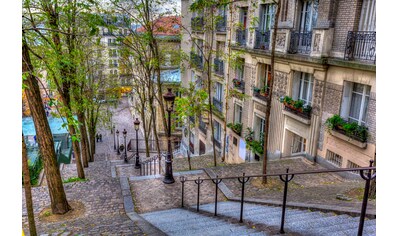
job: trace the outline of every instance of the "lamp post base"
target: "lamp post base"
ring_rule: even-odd
[[[172,161],[170,159],[170,153],[168,153],[167,160],[165,162],[165,170],[166,170],[164,179],[163,180],[164,183],[167,184],[171,184],[175,182],[173,175],[172,166]]]
[[[164,180],[163,178],[163,183],[168,184],[173,184],[175,181],[173,177],[174,176],[168,177],[165,176]]]

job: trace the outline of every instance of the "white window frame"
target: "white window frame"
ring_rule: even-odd
[[[318,13],[318,0],[310,0],[308,1],[302,1],[302,4],[300,12],[299,29],[300,32],[310,32],[315,25],[317,21]],[[306,17],[310,17],[310,21],[306,22]],[[310,15],[310,16],[307,15],[311,14]]]
[[[361,31],[376,31],[376,0],[363,0],[363,3],[361,13],[358,30]]]
[[[215,120],[214,121],[214,139],[220,142],[221,142],[221,127],[220,123]]]
[[[218,101],[222,102],[223,98],[223,85],[221,83],[217,82],[215,82],[215,96],[214,96]]]
[[[275,5],[276,4],[261,4],[260,15],[260,20],[261,20],[259,29],[263,32],[266,32],[271,30],[274,24]]]
[[[305,153],[306,147],[306,139],[294,133],[291,134],[293,134],[292,143],[291,154],[293,155],[298,154]],[[299,143],[299,152],[294,152],[294,149],[296,142]]]
[[[308,105],[311,106],[312,102],[313,92],[314,78],[312,74],[301,72],[295,72],[294,77],[292,89],[293,93],[292,94],[292,98],[295,100],[300,100],[304,102],[304,105]],[[305,86],[305,80],[309,81],[308,82],[307,86]],[[306,90],[306,96],[304,95]]]
[[[234,105],[234,123],[242,123],[242,106],[236,103]]]
[[[265,118],[262,117],[256,113],[254,113],[254,126],[253,128],[254,132],[254,136],[255,140],[260,141],[262,141],[264,137],[262,134],[263,134],[265,125]]]

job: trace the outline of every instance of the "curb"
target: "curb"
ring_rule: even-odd
[[[119,180],[122,192],[124,209],[126,213],[126,214],[132,222],[138,226],[146,235],[167,235],[137,214],[134,210],[134,205],[131,194],[129,182],[127,177],[120,177]]]
[[[338,207],[326,205],[315,204],[295,202],[287,202],[286,205],[287,207],[305,210],[317,211],[326,212],[333,212],[339,214],[347,214],[351,216],[355,216],[356,217],[361,215],[360,210],[355,210],[351,208],[347,207]],[[274,200],[267,200],[251,198],[245,198],[244,202],[264,205],[277,206],[282,206],[282,202]],[[226,185],[222,181],[219,185],[219,188],[229,201],[241,202],[241,198],[234,195]],[[377,218],[376,217],[376,210],[366,210],[366,217],[373,219]],[[205,173],[211,178],[216,178],[216,174],[210,169],[204,168]]]

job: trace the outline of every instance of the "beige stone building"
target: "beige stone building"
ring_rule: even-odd
[[[296,156],[302,156],[330,167],[348,167],[367,166],[369,160],[374,158],[376,142],[376,65],[375,0],[356,0],[352,1],[338,0],[282,0],[277,34],[275,74],[270,121],[268,149],[271,158],[282,158]],[[226,22],[222,32],[216,30],[213,44],[215,52],[222,48],[225,56],[228,52],[228,41],[231,34],[231,51],[239,55],[243,65],[233,69],[226,64],[220,54],[215,53],[213,77],[214,87],[213,99],[216,109],[221,108],[223,115],[214,115],[216,141],[223,147],[223,142],[228,141],[227,161],[232,162],[255,161],[261,156],[248,147],[245,137],[249,129],[253,130],[252,137],[261,143],[265,122],[266,98],[270,93],[269,89],[271,38],[273,31],[275,8],[271,1],[236,1],[233,6],[227,6],[224,10],[216,9],[217,14],[224,14]],[[194,154],[210,152],[212,148],[208,125],[200,123],[204,127],[191,130],[192,143]],[[182,0],[182,22],[185,27],[192,27],[192,19],[200,19],[193,24],[207,20],[201,14],[189,12],[188,7],[191,1]],[[190,39],[199,40],[198,46],[210,37],[192,29],[192,37],[183,33],[182,49],[188,53],[193,50],[191,45],[184,44]],[[188,81],[195,81],[203,76],[202,70],[188,69],[182,75],[183,85],[187,85]],[[227,116],[224,115],[226,87],[244,93],[246,98],[228,98]],[[325,121],[337,113],[344,121],[343,125],[327,131]],[[222,129],[224,122],[242,124],[241,132],[236,132],[228,127],[225,135]],[[286,95],[293,100],[292,104],[281,102]]]

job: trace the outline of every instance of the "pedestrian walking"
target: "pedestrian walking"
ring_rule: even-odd
[[[102,134],[99,134],[99,137],[101,143],[102,141]]]
[[[100,141],[99,140],[99,136],[100,135],[96,134],[96,142]]]

